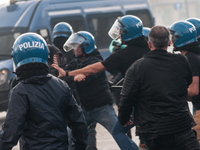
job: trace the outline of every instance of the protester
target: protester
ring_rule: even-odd
[[[78,105],[72,94],[72,92],[66,83],[56,77],[49,74],[48,61],[48,55],[49,51],[45,40],[39,35],[35,33],[24,33],[17,38],[14,43],[12,55],[14,64],[15,72],[17,76],[17,81],[19,82],[10,92],[8,109],[5,121],[0,132],[0,150],[9,150],[18,143],[19,138],[20,140],[20,150],[44,150],[57,149],[68,150],[67,124],[72,130],[73,136],[76,140],[75,145],[75,150],[84,150],[86,147],[87,129],[85,119],[81,109]]]
[[[187,89],[192,81],[192,72],[188,61],[184,55],[168,53],[167,48],[170,44],[170,34],[167,28],[163,26],[155,26],[150,30],[148,44],[151,51],[142,58],[135,62],[131,66],[126,72],[125,79],[121,94],[121,99],[118,118],[121,124],[126,126],[126,125],[131,123],[129,119],[134,106],[134,122],[136,125],[136,134],[143,140],[144,140],[150,150],[185,150],[200,149],[199,144],[197,140],[195,131],[191,129],[195,124],[190,112],[187,101]]]

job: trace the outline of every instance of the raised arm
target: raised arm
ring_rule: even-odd
[[[103,66],[101,62],[97,62],[99,63],[95,63],[87,66],[81,69],[74,70],[69,72],[68,73],[69,76],[75,76],[79,74],[90,75],[103,71],[105,71],[105,67]]]
[[[53,67],[58,70],[59,74],[58,78],[59,77],[62,77],[67,75],[68,76],[75,76],[81,74],[86,75],[90,75],[103,71],[107,70],[106,69],[102,64],[101,62],[97,62],[97,63],[92,64],[80,69],[75,70],[67,72],[65,71],[57,65],[56,64],[52,64],[52,68]]]

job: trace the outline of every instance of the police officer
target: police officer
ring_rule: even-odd
[[[0,149],[5,150],[10,149],[17,144],[17,143],[20,138],[20,150],[35,149],[57,149],[68,150],[67,124],[70,126],[74,134],[73,135],[76,140],[75,147],[76,150],[84,150],[86,147],[87,129],[85,119],[81,109],[74,98],[71,91],[66,83],[56,77],[49,74],[48,61],[48,55],[49,51],[45,40],[39,35],[35,33],[25,33],[18,37],[14,42],[12,55],[16,74],[19,82],[10,92],[9,103],[7,114],[5,121],[0,132]]]
[[[65,43],[72,33],[74,32],[72,27],[69,23],[65,22],[60,22],[56,24],[53,29],[53,45],[60,49],[61,53],[62,53],[61,60],[59,66],[64,69],[66,68],[64,67],[74,59],[74,55],[73,51],[66,52],[63,48],[64,43]],[[73,94],[78,103],[80,104],[79,96],[78,95],[76,90],[76,86],[72,83],[70,84],[69,85],[72,90],[73,90]],[[70,147],[71,150],[73,146],[73,137],[72,139],[68,139],[70,140],[69,142],[71,146]],[[70,129],[68,129],[68,133],[70,137],[70,133],[71,135]],[[95,130],[95,126],[92,131]]]
[[[79,83],[79,78],[83,75],[72,77],[74,76],[69,76],[61,77],[61,79],[65,80],[67,83],[74,82],[76,83],[77,91],[80,99],[80,103],[82,107],[87,123],[88,127],[97,122],[107,129],[113,136],[112,131],[114,125],[117,121],[117,117],[112,105],[113,101],[105,72],[100,72],[93,75],[86,76],[88,77],[83,76],[85,80]],[[67,51],[73,50],[74,52],[75,58],[67,65],[66,70],[74,70],[79,69],[97,62],[101,62],[103,59],[101,55],[97,49],[93,35],[86,31],[80,31],[73,34],[69,38],[64,45],[64,49]],[[97,145],[94,145],[94,141],[89,141],[92,139],[88,139],[88,143],[87,150],[95,150]]]
[[[60,22],[56,24],[53,29],[53,44],[60,49],[61,53],[62,51],[61,64],[59,66],[63,68],[64,68],[66,64],[67,64],[74,58],[73,53],[73,51],[71,51],[67,53],[64,51],[63,46],[64,44],[73,32],[73,28],[72,27],[69,23],[65,22]]]
[[[193,75],[193,80],[191,84],[188,89],[188,99],[190,99],[196,111],[194,113],[193,117],[197,125],[193,128],[197,133],[197,137],[200,143],[200,96],[199,92],[200,84],[199,85],[200,79],[200,49],[199,47],[197,38],[199,38],[200,36],[200,32],[196,32],[199,30],[200,25],[200,21],[196,19],[192,18],[190,18],[185,21],[178,21],[172,24],[170,28],[171,33],[174,46],[174,51],[179,51],[187,57],[190,63],[192,69]]]
[[[197,39],[199,43],[200,41],[200,19],[198,18],[191,17],[193,18],[189,18],[185,20],[191,23],[195,26],[197,33]]]
[[[131,15],[126,15],[122,17],[118,17],[111,28],[109,32],[109,36],[113,39],[121,39],[122,43],[123,44],[127,45],[127,47],[116,52],[111,55],[106,59],[104,61],[93,64],[81,69],[76,70],[68,72],[69,71],[66,72],[60,68],[56,65],[53,64],[53,68],[54,67],[59,70],[59,76],[67,76],[65,75],[74,76],[80,74],[86,74],[84,75],[93,74],[106,70],[110,72],[113,71],[117,70],[118,71],[124,76],[126,71],[130,66],[131,64],[140,58],[146,53],[149,52],[149,48],[146,40],[143,34],[143,26],[142,22],[138,17]],[[123,136],[130,128],[134,126],[135,125],[131,125],[124,128],[119,122],[116,125],[119,127],[114,128],[113,133],[118,135],[116,139],[116,141],[123,141],[124,144],[120,145],[119,145],[122,150],[131,149],[131,150],[135,149],[139,149],[138,148],[134,142],[130,140],[127,136]]]

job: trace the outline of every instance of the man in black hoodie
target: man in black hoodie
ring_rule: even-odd
[[[173,54],[167,52],[167,48],[170,44],[170,35],[168,29],[162,26],[155,26],[150,30],[148,44],[151,50],[151,51],[142,58],[133,63],[127,71],[125,77],[125,79],[121,94],[121,100],[118,118],[121,124],[125,126],[130,123],[129,119],[134,106],[134,116],[136,127],[136,133],[143,141],[144,139],[149,149],[150,150],[199,150],[200,148],[199,144],[197,140],[195,131],[191,129],[195,124],[190,112],[187,101],[187,89],[192,81],[192,72],[188,60],[181,54]]]

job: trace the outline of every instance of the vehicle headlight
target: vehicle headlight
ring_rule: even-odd
[[[0,85],[2,85],[7,81],[9,72],[7,71],[9,70],[4,69],[2,70],[0,70]]]

